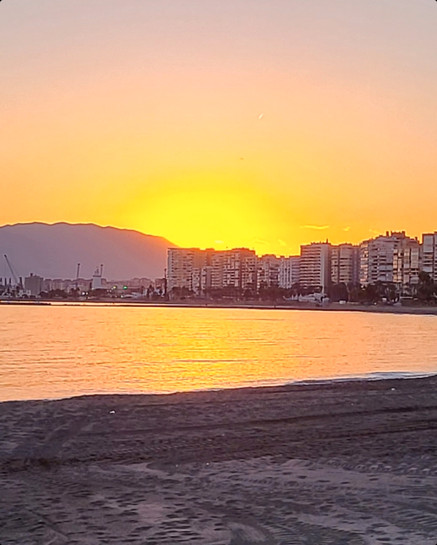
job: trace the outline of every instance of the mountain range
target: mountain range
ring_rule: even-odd
[[[167,257],[167,249],[176,246],[164,238],[145,234],[138,231],[99,226],[94,224],[76,224],[60,223],[50,224],[35,222],[0,226],[0,277],[12,277],[4,255],[6,254],[16,275],[24,277],[32,273],[48,278],[75,279],[77,270],[77,264],[80,263],[80,277],[90,278],[97,267],[104,264],[103,276],[111,280],[139,277],[155,278],[163,276]]]

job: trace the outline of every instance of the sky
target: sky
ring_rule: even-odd
[[[109,0],[5,0],[0,3],[0,225],[21,222],[87,222],[133,229],[164,237],[181,246],[227,248],[245,246],[263,253],[289,254],[298,253],[300,244],[321,240],[358,242],[389,230],[405,230],[412,236],[437,229],[437,2],[431,0]]]

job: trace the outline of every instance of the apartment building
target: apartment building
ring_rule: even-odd
[[[420,260],[421,246],[418,240],[406,237],[400,240],[394,250],[393,263],[393,282],[404,289],[419,284]]]
[[[437,232],[432,233],[426,233],[422,235],[421,256],[421,270],[429,275],[434,282],[437,282]]]
[[[285,257],[283,256],[279,258],[279,287],[286,289],[289,289],[300,282],[300,256],[293,256]]]
[[[257,288],[257,258],[255,251],[244,248],[234,249],[220,252],[222,260],[222,288],[230,287],[240,291],[251,290],[255,291]]]
[[[359,246],[359,283],[364,286],[369,284],[369,249],[370,239],[362,242]]]
[[[275,287],[279,287],[279,272],[281,263],[280,259],[274,255],[268,254],[262,256],[258,258],[257,281],[257,289]]]
[[[202,255],[201,250],[196,248],[172,248],[168,250],[167,279],[168,292],[170,292],[175,289],[185,289],[191,292],[198,293],[200,282],[198,273],[196,274],[200,264]]]
[[[343,283],[347,285],[359,283],[359,247],[355,245],[347,243],[337,245],[331,245],[331,257],[330,261],[331,271],[331,280],[332,284],[336,284]]]
[[[400,232],[391,232],[363,242],[360,246],[360,283],[364,285],[373,284],[380,282],[394,283],[404,287],[418,283],[420,266],[420,245],[418,240],[406,236],[404,231]]]
[[[300,283],[302,287],[307,288],[313,287],[319,289],[326,294],[330,281],[330,244],[327,242],[323,243],[319,242],[301,246],[300,263]]]

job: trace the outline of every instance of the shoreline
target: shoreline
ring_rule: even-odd
[[[181,544],[216,545],[266,545],[316,543],[335,545],[372,545],[379,543],[398,545],[435,545],[437,522],[437,376],[419,378],[348,381],[153,395],[96,395],[49,401],[13,401],[0,403],[0,468],[4,493],[0,499],[0,542],[16,545],[24,543],[79,544],[122,543],[157,545]]]
[[[352,303],[343,304],[337,303],[318,304],[312,303],[291,303],[287,304],[283,302],[273,303],[269,302],[264,304],[259,302],[249,303],[224,303],[200,301],[180,302],[164,302],[137,300],[122,301],[124,300],[103,299],[71,300],[71,301],[47,299],[39,300],[0,300],[0,307],[12,305],[35,306],[95,306],[124,307],[180,308],[236,309],[267,310],[289,310],[343,312],[360,312],[394,314],[427,315],[437,315],[437,306],[422,306],[374,304],[368,305]]]
[[[301,379],[290,382],[274,384],[245,385],[241,386],[206,388],[191,390],[181,390],[165,392],[146,392],[142,391],[122,392],[108,392],[80,393],[58,397],[15,399],[0,399],[0,405],[8,403],[40,403],[59,402],[77,399],[112,398],[155,397],[166,399],[172,396],[194,396],[213,395],[225,392],[232,395],[249,391],[255,394],[260,394],[266,391],[274,392],[318,389],[334,387],[339,384],[352,386],[360,384],[379,382],[390,383],[400,381],[406,381],[437,378],[437,370],[430,372],[375,372],[367,375],[347,376],[328,378]]]

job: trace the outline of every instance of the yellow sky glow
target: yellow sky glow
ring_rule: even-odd
[[[9,53],[0,60],[0,69],[5,78],[0,146],[0,183],[4,194],[14,189],[13,205],[1,208],[0,224],[30,221],[90,222],[134,229],[165,237],[178,245],[217,248],[248,246],[261,253],[296,254],[300,244],[328,238],[333,242],[357,242],[387,229],[405,229],[413,236],[436,228],[437,124],[436,7],[404,0],[387,0],[381,4],[317,0],[305,2],[276,2],[249,1],[199,3],[193,0],[162,5],[134,0],[127,6],[114,1],[78,2],[80,8],[49,0],[41,0],[38,11],[30,0],[2,5],[0,21],[0,49]]]

